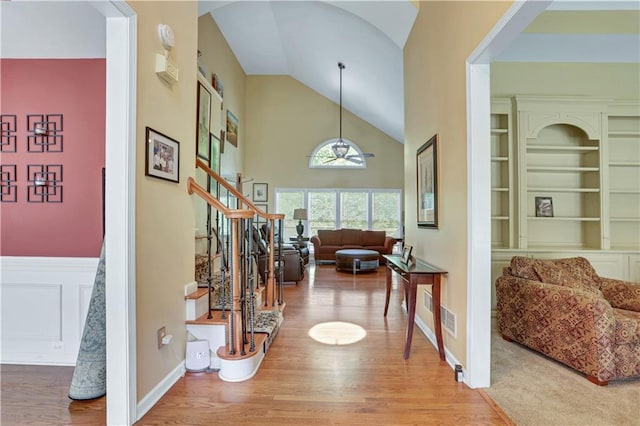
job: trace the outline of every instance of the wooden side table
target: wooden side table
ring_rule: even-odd
[[[432,285],[433,312],[433,318],[437,344],[440,360],[445,361],[445,356],[441,326],[440,305],[441,281],[441,276],[448,272],[419,259],[414,258],[407,264],[401,263],[401,255],[382,255],[386,260],[386,294],[384,316],[387,315],[391,289],[392,273],[395,272],[399,274],[402,279],[404,286],[405,301],[407,305],[408,318],[407,319],[407,332],[405,341],[404,358],[405,360],[409,358],[415,319],[417,286],[427,284]]]

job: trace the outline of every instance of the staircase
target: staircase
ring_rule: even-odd
[[[257,215],[270,223],[271,235],[270,241],[282,241],[282,238],[275,239],[273,234],[277,220],[280,231],[284,215],[268,214],[259,209],[223,178],[215,173],[202,160],[196,159],[196,168],[207,173],[208,181],[205,189],[192,178],[188,178],[188,193],[197,195],[207,203],[207,236],[198,238],[206,240],[206,252],[204,265],[201,258],[196,260],[196,285],[189,286],[185,291],[186,328],[192,340],[208,340],[210,351],[210,368],[218,371],[219,376],[223,381],[237,382],[249,379],[256,373],[264,357],[275,338],[283,321],[284,302],[281,276],[276,280],[275,265],[280,259],[273,258],[274,248],[271,242],[267,279],[262,284],[256,270],[251,234],[253,227],[253,218]]]

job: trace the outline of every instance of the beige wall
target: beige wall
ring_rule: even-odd
[[[491,97],[507,97],[515,95],[548,95],[560,96],[564,95],[591,96],[618,99],[638,99],[640,95],[640,64],[570,63],[517,63],[497,62],[491,64]]]
[[[239,123],[237,148],[225,141],[224,146],[224,152],[221,159],[221,174],[227,177],[235,177],[236,173],[243,172],[244,157],[246,150],[246,135],[247,121],[245,111],[245,91],[246,75],[215,22],[210,14],[207,13],[198,18],[198,49],[202,54],[200,60],[204,65],[208,73],[207,78],[210,83],[214,73],[219,77],[223,84],[223,100],[224,116],[226,121],[226,111],[230,110],[238,119]]]
[[[347,111],[343,110],[343,137],[352,141],[365,152],[372,152],[376,157],[367,159],[367,169],[310,169],[308,165],[310,156],[315,148],[322,142],[339,136],[339,106],[333,102],[292,78],[287,76],[248,76],[247,81],[247,128],[245,166],[247,177],[255,178],[254,182],[265,182],[269,184],[269,209],[273,212],[275,187],[309,188],[403,188],[403,145]],[[246,188],[245,193],[250,192],[250,188]]]
[[[466,364],[467,256],[467,150],[466,107],[466,59],[509,7],[511,2],[460,2],[428,1],[421,4],[417,18],[404,50],[405,104],[405,224],[406,243],[414,246],[414,255],[450,271],[443,285],[442,303],[457,315],[457,335],[455,339],[445,332],[444,337],[445,346],[461,363]],[[439,134],[438,158],[439,204],[439,229],[418,229],[416,225],[416,150],[435,133]],[[421,301],[418,305],[418,316],[432,328],[431,313],[422,308]]]
[[[138,36],[137,67],[137,85],[136,198],[136,311],[137,355],[137,398],[142,399],[184,359],[186,336],[185,329],[184,284],[194,281],[194,217],[192,197],[187,194],[186,181],[194,173],[195,137],[197,14],[196,2],[161,2],[131,1],[130,5],[137,13]],[[180,142],[180,183],[175,183],[145,176],[145,125],[150,127]],[[172,25],[177,43],[170,54],[180,70],[180,82],[170,87],[155,75],[155,54],[164,52],[157,36],[157,26],[160,22]],[[163,326],[174,338],[170,345],[157,349],[156,330]]]

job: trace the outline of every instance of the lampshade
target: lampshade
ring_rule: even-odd
[[[307,210],[305,209],[295,209],[294,211],[293,218],[297,220],[307,220],[308,216],[307,215]]]

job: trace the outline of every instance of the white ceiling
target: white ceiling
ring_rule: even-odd
[[[418,11],[409,0],[382,1],[370,0],[348,1],[221,1],[199,0],[199,14],[211,13],[247,75],[274,74],[287,74],[337,103],[339,95],[339,71],[336,62],[343,61],[346,66],[343,75],[343,105],[350,111],[400,142],[404,139],[403,63],[402,50]],[[105,19],[86,1],[48,1],[0,1],[0,58],[90,58],[105,57]],[[546,34],[525,32],[496,57],[495,61],[542,62],[640,62],[640,34]],[[639,0],[601,1],[555,0],[547,10],[640,10]]]
[[[339,74],[337,62],[342,61],[347,65],[343,75],[343,104],[345,108],[400,142],[404,141],[404,92],[402,50],[417,14],[415,6],[408,0],[386,1],[281,1],[272,0],[252,1],[211,1],[199,0],[199,14],[210,13],[237,57],[245,72],[250,75],[273,74],[287,74],[337,103],[339,95]],[[636,34],[546,34],[522,33],[495,61],[538,62],[640,62],[640,36]],[[562,0],[552,2],[547,10],[639,10],[639,0],[609,1],[584,1]]]
[[[207,1],[199,0],[200,14],[210,13],[247,74],[254,75],[287,74],[335,102],[339,103],[339,75],[338,62],[343,62],[346,67],[343,73],[343,104],[345,108],[399,141],[403,141],[403,72],[402,49],[418,11],[409,0],[391,1],[361,1],[357,2],[315,1]]]
[[[12,1],[0,1],[0,58],[104,58],[106,54],[106,23],[104,17],[92,6],[88,3],[83,1]]]

